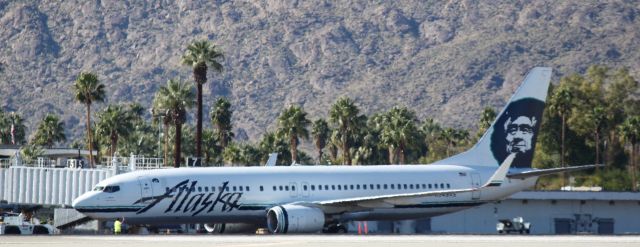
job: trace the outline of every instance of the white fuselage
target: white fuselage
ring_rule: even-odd
[[[96,187],[101,189],[83,195],[74,201],[74,208],[93,218],[102,219],[126,218],[126,222],[146,224],[187,223],[264,223],[267,209],[275,206],[298,202],[307,203],[352,198],[466,188],[480,188],[496,169],[489,167],[472,167],[445,165],[386,165],[348,167],[342,166],[247,167],[180,168],[139,171],[118,175],[100,182]],[[485,187],[473,192],[453,193],[408,199],[390,199],[374,205],[344,206],[335,206],[325,209],[325,213],[332,216],[335,221],[362,220],[395,220],[428,217],[449,213],[501,199],[534,185],[537,177],[521,180],[509,179],[497,187]],[[112,186],[106,190],[99,187]]]

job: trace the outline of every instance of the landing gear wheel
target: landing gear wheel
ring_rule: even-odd
[[[347,233],[347,229],[345,225],[341,224],[330,224],[332,225],[328,225],[323,231],[324,233],[328,233],[341,234]]]

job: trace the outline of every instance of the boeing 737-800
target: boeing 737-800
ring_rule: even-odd
[[[94,189],[77,198],[72,204],[75,209],[95,219],[125,218],[131,224],[203,223],[209,231],[214,224],[242,223],[256,225],[265,225],[271,233],[304,233],[319,232],[348,221],[359,220],[398,220],[430,217],[458,211],[502,199],[534,185],[539,176],[560,172],[590,168],[595,165],[541,170],[531,168],[531,164],[551,76],[551,69],[539,67],[531,70],[501,113],[479,141],[468,151],[428,165],[331,166],[253,167],[224,167],[161,169],[130,172],[106,179],[97,184]]]

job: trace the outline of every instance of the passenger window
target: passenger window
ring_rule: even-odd
[[[438,184],[434,184],[434,188],[437,189],[438,188]]]
[[[341,190],[341,185],[339,185],[337,186],[338,190]]]
[[[211,192],[215,192],[215,186],[212,186],[211,188]]]
[[[391,184],[390,187],[391,189],[395,189],[395,188],[394,184]]]
[[[401,184],[398,184],[397,187],[397,189],[402,189],[402,188]]]
[[[431,189],[432,189],[432,184],[428,184],[428,188]]]
[[[374,189],[374,185],[372,184],[369,185],[370,190],[373,190]]]
[[[273,191],[276,191],[276,186],[273,186]]]
[[[365,184],[362,185],[363,190],[366,190],[367,189],[367,185]]]
[[[444,184],[442,182],[440,185],[440,188],[444,188]]]
[[[315,185],[311,185],[311,190],[314,191],[315,189]]]
[[[451,187],[449,183],[447,183],[447,188],[449,189]]]
[[[379,191],[381,188],[380,184],[377,184],[376,187]]]
[[[250,187],[248,186],[244,187],[246,188],[246,191],[250,191]]]
[[[354,185],[350,185],[350,189],[353,190],[354,190]]]
[[[386,190],[388,188],[386,183],[385,185],[384,183],[383,188]]]
[[[422,189],[426,189],[426,184],[422,184]]]
[[[263,191],[263,186],[261,186],[263,185],[259,186],[260,191]]]
[[[403,188],[406,190],[407,188],[407,184],[404,184]]]
[[[318,190],[322,190],[323,186],[322,188],[322,185],[318,185]]]
[[[195,192],[195,187],[193,187],[189,190],[192,192]]]
[[[284,186],[285,190],[285,191],[289,191],[289,186]]]
[[[360,185],[358,183],[356,186],[357,191],[358,190],[360,190]]]
[[[243,187],[241,186],[239,186],[239,191],[243,191]]]
[[[411,189],[415,188],[414,187],[413,184],[410,184],[409,187]]]
[[[294,186],[292,186],[292,191],[295,191],[296,189],[296,187]]]
[[[209,191],[208,187],[204,187],[205,192],[208,192]]]
[[[349,188],[347,187],[349,186],[345,185],[343,186],[344,190],[347,190]]]
[[[279,186],[279,190],[281,191],[285,190],[283,188],[283,186]]]
[[[237,188],[235,187],[237,186],[234,186],[232,187],[234,192],[235,192]]]
[[[325,190],[329,190],[329,185],[325,185],[324,188],[325,186]]]
[[[331,185],[331,190],[335,190],[335,185]]]
[[[169,187],[166,187],[166,192],[164,193],[168,193],[169,191]],[[97,186],[94,190],[95,191],[97,191],[97,187],[98,188]]]

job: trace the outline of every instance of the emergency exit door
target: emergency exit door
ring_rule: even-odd
[[[481,182],[480,177],[478,173],[473,173],[472,172],[471,177],[472,188],[476,188],[476,189],[480,188],[481,185],[480,184]],[[472,193],[472,198],[473,200],[477,200],[480,199],[481,193],[481,191],[479,190],[474,190]]]

